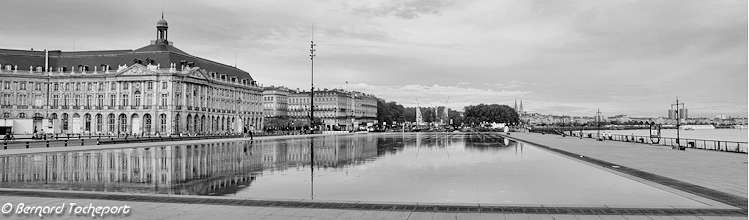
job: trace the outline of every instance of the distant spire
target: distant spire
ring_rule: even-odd
[[[522,113],[523,111],[524,113],[523,106],[523,101],[521,98],[520,103],[519,110],[518,111]]]

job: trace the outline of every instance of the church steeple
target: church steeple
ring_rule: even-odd
[[[164,14],[162,11],[161,18],[157,23],[156,25],[157,33],[157,38],[155,42],[157,44],[163,43],[165,44],[169,44],[168,39],[167,41],[168,31],[167,33],[168,28],[168,24],[166,20],[164,18]]]
[[[520,104],[518,112],[520,113],[524,113],[523,105],[523,101],[521,98],[520,103]]]

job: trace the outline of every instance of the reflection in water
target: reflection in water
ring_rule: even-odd
[[[87,151],[61,152],[0,156],[0,187],[61,189],[68,190],[122,191],[127,192],[209,195],[219,195],[233,193],[249,185],[264,172],[287,169],[291,167],[303,167],[312,163],[314,153],[314,166],[310,166],[311,172],[315,168],[332,168],[359,163],[365,159],[377,156],[378,139],[370,136],[363,138],[347,138],[343,140],[331,137],[315,138],[316,148],[309,139],[290,139],[284,140],[220,142],[214,143]]]
[[[391,133],[381,134],[329,136],[323,137],[227,142],[68,152],[57,152],[0,156],[0,187],[33,188],[72,190],[204,195],[218,195],[257,199],[301,199],[388,202],[477,203],[566,205],[597,205],[665,207],[702,207],[704,204],[641,183],[533,146],[508,140],[491,133]]]
[[[102,150],[62,152],[0,156],[0,187],[60,189],[62,190],[111,191],[203,195],[217,195],[232,194],[248,186],[265,172],[271,172],[310,165],[310,199],[314,199],[314,170],[340,167],[365,163],[373,160],[379,156],[395,154],[404,148],[407,141],[415,142],[416,148],[445,148],[464,135],[440,134],[418,134],[414,136],[397,134],[380,136],[368,135],[362,136],[325,137],[309,139],[266,140],[222,142],[211,143]],[[475,142],[466,147],[484,150],[489,147],[498,146],[495,139],[483,139],[483,143],[468,135]]]
[[[312,137],[311,139],[310,137],[310,142],[309,147],[310,145],[309,151],[311,155],[310,158],[310,199],[313,200],[314,200],[314,157],[315,159],[314,152],[314,137]]]

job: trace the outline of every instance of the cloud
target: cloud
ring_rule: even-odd
[[[660,116],[677,95],[693,109],[715,112],[747,112],[747,1],[731,0],[616,0],[608,1],[586,0],[555,1],[535,0],[405,0],[321,1],[259,0],[248,2],[227,0],[205,1],[164,1],[159,6],[145,0],[123,1],[91,1],[74,0],[61,2],[6,0],[1,7],[13,9],[0,14],[0,47],[71,50],[133,49],[147,44],[154,36],[154,24],[164,6],[170,26],[169,37],[177,47],[192,54],[228,64],[234,64],[251,73],[261,84],[285,85],[292,88],[308,88],[310,66],[308,52],[313,24],[318,53],[315,62],[315,84],[321,87],[344,87],[344,81],[373,86],[372,91],[394,101],[414,105],[417,98],[425,105],[445,103],[448,95],[452,103],[476,104],[481,102],[511,104],[515,97],[523,99],[527,110],[542,112],[574,112],[591,115],[599,107],[602,111]]]
[[[396,100],[400,103],[406,106],[446,106],[458,110],[462,110],[465,106],[483,103],[488,104],[492,104],[496,103],[509,105],[515,98],[530,94],[528,91],[516,90],[511,90],[503,88],[495,89],[481,89],[469,87],[454,86],[433,84],[433,85],[414,84],[398,85],[376,85],[364,83],[350,84],[350,89],[367,93],[373,94],[386,100]]]
[[[440,11],[453,4],[453,0],[396,0],[392,1],[378,1],[370,2],[366,5],[356,6],[352,9],[353,13],[358,14],[364,14],[372,16],[395,16],[404,19],[413,19],[425,14],[439,14]]]

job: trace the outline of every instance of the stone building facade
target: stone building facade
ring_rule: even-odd
[[[135,50],[79,51],[41,51],[0,49],[0,112],[3,119],[10,120],[15,124],[26,122],[33,124],[33,132],[72,134],[127,134],[146,135],[230,133],[242,132],[245,128],[261,130],[263,118],[261,102],[262,90],[248,73],[237,68],[187,54],[174,46],[167,39],[168,23],[163,18],[157,22],[157,38],[148,45]],[[13,133],[32,133],[28,130]]]
[[[263,109],[264,117],[271,118],[288,117],[288,100],[290,91],[288,88],[282,87],[270,86],[263,89],[262,97],[263,103]]]
[[[323,125],[323,130],[351,130],[360,126],[365,126],[369,123],[377,123],[377,97],[363,93],[346,91],[338,89],[323,89],[321,90],[316,90],[314,95],[315,101],[315,118],[320,120]],[[310,113],[310,91],[291,91],[288,100],[288,114],[291,118],[299,120],[308,120]]]

